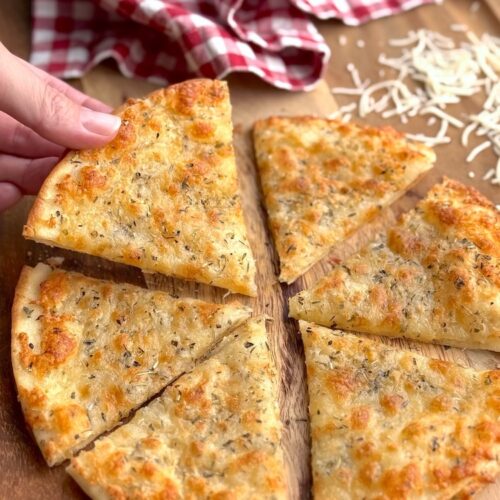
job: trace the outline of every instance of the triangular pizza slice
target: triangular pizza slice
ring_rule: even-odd
[[[405,337],[421,341],[463,347],[500,351],[500,214],[493,204],[472,188],[448,178],[433,188],[415,209],[405,214],[396,225],[362,250],[334,267],[333,271],[310,289],[300,293],[290,300],[290,313],[292,317],[343,329],[390,336]]]
[[[382,209],[395,201],[425,172],[431,168],[436,156],[427,146],[405,140],[404,135],[388,127],[380,129],[314,117],[272,117],[256,122],[254,129],[255,150],[270,228],[281,263],[280,281],[291,283],[327,254],[333,246],[342,242],[363,225],[374,218]]]
[[[71,461],[68,471],[91,498],[135,498],[286,499],[286,485],[283,455],[280,446],[281,426],[279,416],[276,372],[269,348],[263,319],[254,319],[245,323],[226,337],[209,357],[166,389],[161,396],[136,412],[132,420],[109,435],[98,440],[92,450],[82,452]]]
[[[396,350],[378,341],[320,327],[300,321],[300,328],[305,348],[311,425],[313,488],[315,500],[364,498],[368,500],[425,498],[430,499],[466,498],[486,483],[494,481],[500,470],[500,371],[477,371],[412,353]]]
[[[251,310],[239,305],[218,305],[191,299],[175,299],[163,292],[146,290],[135,286],[92,279],[77,273],[55,270],[43,263],[34,268],[24,267],[17,287],[12,316],[12,362],[19,398],[27,422],[49,466],[63,461],[103,432],[112,428],[133,409],[146,401],[182,373],[192,368],[195,361],[233,328],[250,316]]]
[[[116,112],[123,121],[116,139],[101,149],[70,152],[55,168],[45,182],[32,209],[23,236],[40,242],[94,255],[138,267],[149,272],[157,272],[226,288],[234,292],[255,295],[255,265],[247,237],[238,188],[237,172],[232,141],[231,107],[226,83],[212,80],[191,80],[159,90],[140,100],[130,100]]]

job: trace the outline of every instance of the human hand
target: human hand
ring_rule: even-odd
[[[44,179],[63,154],[66,148],[78,149],[98,147],[108,143],[116,134],[120,125],[120,118],[110,114],[111,108],[104,104],[87,96],[60,80],[38,69],[12,54],[0,42],[0,212],[15,204],[25,194],[35,194],[39,189]]]

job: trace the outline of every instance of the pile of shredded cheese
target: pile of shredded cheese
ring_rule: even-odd
[[[388,40],[389,45],[399,50],[398,57],[388,57],[384,54],[379,54],[378,63],[386,68],[379,69],[378,77],[383,78],[388,70],[394,73],[394,78],[373,83],[368,79],[362,80],[354,63],[346,65],[353,82],[353,87],[343,88],[332,88],[333,93],[357,97],[357,101],[341,107],[331,117],[349,121],[355,111],[362,118],[374,112],[384,118],[397,116],[404,125],[416,115],[429,115],[427,125],[438,130],[433,134],[406,134],[408,138],[433,146],[451,142],[448,132],[449,126],[461,129],[461,144],[469,150],[466,160],[469,164],[482,152],[491,148],[497,158],[496,164],[485,173],[483,179],[494,185],[500,185],[500,39],[485,33],[479,38],[463,25],[452,25],[451,29],[456,32],[462,32],[465,40],[459,44],[439,33],[424,29],[409,32],[405,38]],[[463,99],[477,94],[485,97],[482,108],[477,114],[466,114],[455,116],[447,111],[447,106],[460,103]],[[470,147],[471,135],[482,140],[477,147]],[[474,177],[475,173],[470,171],[469,176]]]

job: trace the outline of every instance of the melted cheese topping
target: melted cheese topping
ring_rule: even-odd
[[[250,320],[228,336],[209,359],[198,365],[192,372],[181,377],[158,398],[137,412],[130,422],[95,443],[95,448],[73,459],[68,471],[93,499],[181,499],[286,499],[284,463],[280,443],[281,429],[277,399],[276,373],[269,348],[263,320]]]
[[[338,121],[307,117],[282,118],[273,117],[256,123],[254,130],[255,149],[271,230],[281,263],[280,281],[291,283],[325,255],[333,245],[343,241],[353,232],[376,216],[382,208],[392,203],[423,173],[431,168],[436,156],[427,146],[407,142],[403,135],[390,128],[379,129],[343,123]]]
[[[303,291],[290,300],[290,313],[292,317],[350,330],[392,336],[403,336],[421,341],[500,351],[500,215],[493,205],[476,191],[446,178],[443,183],[436,185],[414,210],[404,215],[397,225],[361,251],[334,268],[332,272],[309,290]]]
[[[237,172],[232,142],[231,110],[227,85],[223,82],[206,80],[191,80],[153,93],[143,100],[130,100],[117,113],[123,120],[116,139],[102,149],[70,152],[46,180],[31,212],[23,236],[49,244],[91,254],[138,267],[147,271],[162,273],[218,286],[249,295],[255,295],[255,265],[247,237],[238,190]]]
[[[52,269],[40,263],[36,268],[25,267],[17,287],[13,311],[12,344],[12,362],[20,400],[26,420],[49,466],[69,457],[103,432],[112,428],[133,409],[159,391],[178,375],[192,367],[195,361],[232,328],[250,316],[250,309],[237,305],[222,306],[189,299],[177,300],[162,292],[146,290],[126,284],[116,284],[89,278],[79,274]]]
[[[353,498],[376,499],[437,499],[467,497],[485,483],[493,481],[500,470],[500,371],[476,371],[406,352],[393,350],[382,343],[312,325],[301,321],[300,326],[305,347],[311,418],[313,486],[315,500],[329,499],[348,500]]]

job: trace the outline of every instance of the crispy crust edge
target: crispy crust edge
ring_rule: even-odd
[[[18,353],[18,346],[17,333],[19,332],[22,315],[22,304],[27,295],[29,290],[32,290],[31,281],[35,268],[24,264],[22,269],[16,287],[11,312],[11,366],[17,393],[17,400],[20,404],[25,424],[29,432],[36,441],[33,430],[25,418],[25,411],[23,402],[19,394],[21,385],[21,368]],[[43,453],[41,449],[37,446],[47,462],[49,466],[53,465],[49,459]],[[39,292],[35,294],[39,297]]]
[[[91,498],[95,500],[105,500],[109,498],[105,491],[96,483],[92,484],[91,482],[86,480],[85,475],[82,471],[82,467],[76,460],[72,459],[69,464],[65,470],[84,492]]]
[[[258,134],[262,132],[262,130],[272,126],[282,121],[288,121],[292,120],[296,123],[306,124],[310,122],[320,120],[329,124],[344,124],[340,120],[336,119],[310,115],[274,115],[266,118],[255,121],[253,125],[253,133],[254,141]],[[409,145],[420,153],[427,157],[428,161],[432,162],[436,162],[436,155],[433,149],[417,141],[413,141],[406,138],[404,134],[391,126],[376,127],[372,125],[364,124],[357,122],[352,122],[349,124],[359,130],[376,129],[382,130],[401,139],[406,141]],[[433,164],[429,169],[433,168]]]
[[[27,265],[24,265],[21,271],[16,287],[11,312],[11,358],[14,376],[17,389],[19,386],[19,379],[18,375],[19,371],[19,366],[16,354],[16,348],[17,344],[15,334],[18,330],[22,315],[22,303],[24,298],[28,295],[28,291],[33,290],[31,281],[35,268]],[[37,290],[35,295],[39,296],[39,292]]]
[[[494,203],[483,194],[476,187],[460,182],[443,174],[441,181],[433,185],[422,200],[433,200],[428,195],[438,195],[438,200],[442,201],[452,197],[461,201],[461,202],[465,202],[469,196],[474,205],[480,206],[492,211],[496,216],[500,218],[500,214],[496,209]]]
[[[460,342],[453,339],[436,339],[432,341],[423,342],[411,337],[406,337],[402,335],[390,335],[386,333],[364,332],[360,332],[356,330],[351,330],[346,327],[341,330],[346,333],[355,334],[359,333],[364,336],[389,338],[396,339],[405,339],[414,342],[418,342],[423,345],[442,346],[448,346],[460,349],[483,350],[496,352],[500,352],[500,338],[494,342],[485,343],[480,345],[477,343]],[[335,330],[332,326],[328,326],[316,323],[312,319],[308,319],[302,312],[301,308],[298,303],[298,296],[306,289],[287,299],[289,310],[288,317],[300,322],[303,322],[318,327]]]

